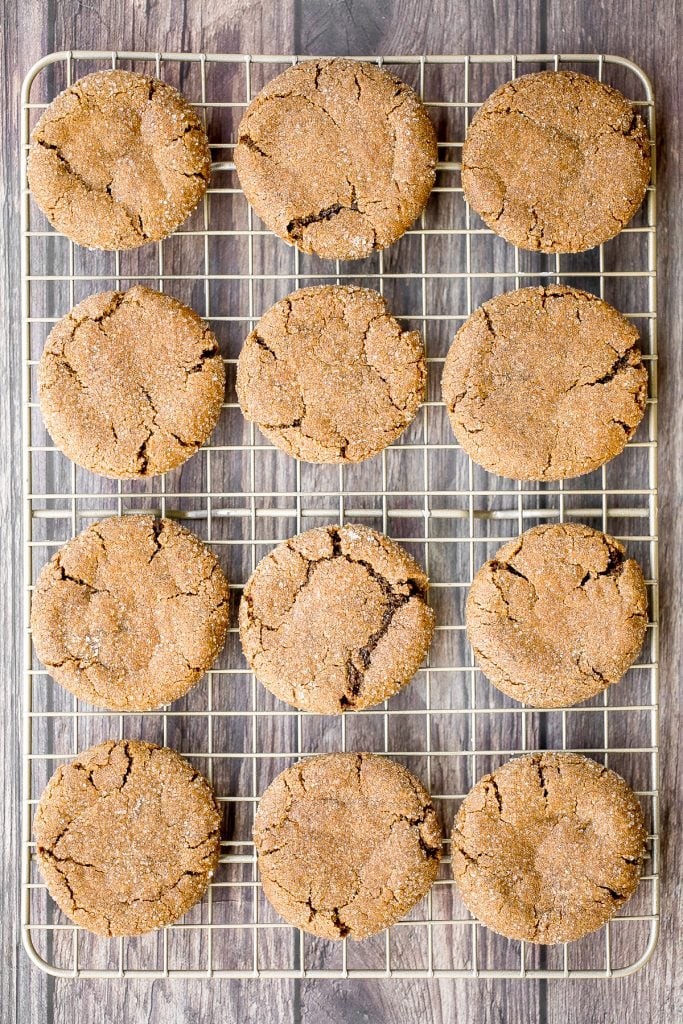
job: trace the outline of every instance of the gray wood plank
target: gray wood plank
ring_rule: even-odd
[[[654,5],[643,0],[599,6],[583,0],[572,5],[441,2],[410,4],[366,0],[341,3],[313,0],[260,5],[245,2],[176,4],[116,0],[103,6],[30,0],[22,5],[6,5],[2,56],[5,121],[0,196],[16,197],[17,92],[24,72],[39,55],[59,48],[180,49],[315,53],[486,52],[559,50],[617,52],[637,60],[654,78],[659,110],[660,435],[662,615],[662,668],[663,932],[659,949],[646,969],[619,982],[578,983],[374,982],[359,983],[87,982],[54,981],[30,966],[17,937],[17,886],[6,883],[0,891],[2,966],[0,1017],[7,1021],[184,1020],[301,1020],[313,1024],[404,1020],[520,1022],[530,1020],[583,1023],[644,1018],[677,1020],[683,1012],[683,975],[675,952],[681,929],[681,811],[676,792],[680,753],[680,657],[683,643],[678,569],[683,551],[683,527],[680,514],[683,421],[679,389],[683,373],[680,339],[683,311],[680,287],[682,238],[679,223],[681,172],[680,112],[683,98],[677,67],[682,31],[680,6],[669,0]],[[4,247],[0,305],[5,323],[5,342],[0,351],[0,375],[9,384],[0,393],[2,556],[0,563],[2,593],[0,646],[6,691],[0,752],[6,766],[2,822],[3,851],[8,883],[16,860],[18,813],[20,546],[18,283],[17,277],[18,209],[13,200],[2,205]]]

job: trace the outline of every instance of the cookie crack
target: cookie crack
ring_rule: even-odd
[[[126,300],[126,292],[117,291],[113,293],[111,300],[105,308],[99,314],[95,315],[88,313],[79,318],[75,317],[73,310],[68,313],[67,318],[74,323],[74,329],[82,325],[83,323],[92,321],[101,324],[106,320],[112,317],[120,307]],[[61,352],[64,353],[64,348]]]
[[[350,928],[343,920],[340,915],[341,908],[334,907],[331,914],[332,923],[337,930],[340,938],[344,938],[350,934]]]
[[[306,215],[293,218],[287,225],[285,230],[289,238],[295,242],[301,242],[303,239],[305,228],[312,224],[331,220],[343,211],[360,212],[356,199],[349,204],[345,204],[338,202],[334,203],[329,206],[318,211]]]
[[[395,89],[394,98],[399,97],[401,98],[385,112],[388,118],[405,105],[406,101],[409,99],[409,95],[408,91],[401,87]]]
[[[35,139],[35,144],[41,148],[55,153],[56,158],[70,175],[82,184],[91,192],[93,186],[78,172],[64,155],[59,145],[47,142],[45,139]]]
[[[59,559],[57,555],[56,564],[59,571],[61,580],[71,582],[88,590],[93,593],[107,592],[109,591],[101,591],[95,586],[84,579],[72,573],[67,572]]]
[[[493,559],[491,562],[491,567],[494,572],[500,570],[506,571],[528,583],[534,590],[533,585],[527,576],[514,566],[510,561],[502,562]]]
[[[139,213],[133,210],[122,200],[114,197],[111,191],[111,180],[104,188],[99,190],[110,197],[111,201],[122,210],[128,218],[131,227],[135,233],[139,235],[143,242],[149,240],[149,236],[144,229],[142,219]],[[40,148],[54,152],[56,157],[69,175],[79,182],[90,192],[98,191],[78,172],[64,155],[59,145],[49,143],[44,139],[36,139],[35,142]]]
[[[626,422],[622,420],[617,418],[611,417],[608,422],[619,427],[624,433],[628,439],[632,434],[634,429],[631,425]]]
[[[485,792],[489,792],[492,793],[496,802],[498,807],[499,817],[503,819],[503,803],[502,796],[495,778],[492,776],[484,786]]]
[[[201,440],[194,438],[188,439],[184,439],[179,435],[169,430],[168,435],[174,439],[181,447],[194,450],[201,446]]]
[[[438,840],[436,845],[428,843],[421,831],[420,827],[426,823],[427,814],[431,808],[422,807],[420,815],[412,816],[404,814],[400,814],[396,816],[390,827],[390,831],[393,831],[394,827],[401,822],[405,822],[411,826],[412,833],[424,855],[425,859],[440,861],[441,855],[441,846]]]
[[[147,435],[140,444],[136,457],[138,472],[141,475],[146,475],[149,468],[148,446],[157,425],[158,409],[154,402],[152,396],[142,383],[138,381],[137,386],[152,412],[152,426],[147,428]]]
[[[127,761],[121,781],[118,787],[119,791],[122,791],[129,781],[133,770],[133,757],[130,751],[130,746],[129,742],[124,740],[120,745],[123,749]]]
[[[46,859],[59,874],[64,885],[68,892],[71,902],[73,911],[84,913],[90,916],[92,912],[88,908],[78,904],[72,884],[68,874],[68,867],[62,866],[65,862],[56,857],[51,851],[39,847],[40,856]],[[99,908],[97,912],[107,923],[107,934],[111,936],[111,918]],[[103,870],[93,865],[93,869],[104,875]]]
[[[513,687],[522,687],[527,685],[525,681],[512,678],[506,665],[501,661],[497,661],[492,653],[484,653],[474,642],[470,641],[475,658],[480,667],[487,666],[489,670],[494,669],[496,674],[506,682],[506,685]],[[510,618],[513,622],[518,620]]]
[[[308,909],[308,924],[312,923],[316,916],[321,914],[329,917],[331,925],[335,928],[338,938],[344,938],[351,933],[351,929],[341,917],[341,911],[355,900],[361,889],[357,880],[356,887],[349,900],[345,904],[331,908],[317,907],[313,901],[312,887],[309,883],[308,894],[305,898],[298,896],[285,886],[279,878],[269,879],[274,882],[280,890],[286,894],[292,902]],[[271,853],[276,851],[267,851]]]
[[[631,368],[638,369],[638,359],[634,364],[633,359],[635,352],[635,348],[629,348],[627,351],[619,355],[604,374],[591,381],[578,381],[567,389],[567,393],[578,387],[592,387],[610,383],[624,370]]]
[[[43,855],[61,864],[72,865],[78,867],[90,868],[104,874],[104,869],[98,865],[91,862],[81,860],[71,855],[60,856],[53,851],[48,850],[39,846],[39,852]]]
[[[514,622],[519,621],[512,613],[509,599],[503,588],[502,584],[497,575],[500,572],[506,572],[513,576],[521,579],[528,584],[531,590],[534,601],[538,601],[538,593],[532,581],[519,570],[514,567],[510,562],[500,562],[493,558],[490,563],[491,575],[490,579],[497,591],[506,608],[506,615],[509,621]],[[491,615],[491,610],[484,607],[477,602],[477,606]]]
[[[205,129],[199,124],[188,123],[179,133],[171,138],[167,144],[169,145],[183,138],[187,135],[194,132],[201,135],[205,134]]]
[[[255,343],[261,348],[268,353],[277,361],[278,357],[276,352],[274,350],[256,330],[253,331],[252,337]]]
[[[205,183],[208,181],[208,174],[205,170],[195,171],[196,172],[182,171],[178,170],[177,173],[186,178],[191,179],[199,180]]]
[[[600,683],[604,689],[614,681],[606,676],[591,663],[584,651],[579,651],[573,658],[574,663],[582,676],[590,678]]]
[[[238,143],[244,145],[249,149],[257,153],[265,159],[270,159],[270,155],[260,147],[250,134],[244,133],[239,136]]]
[[[163,546],[161,542],[161,537],[164,530],[164,524],[162,520],[158,519],[154,519],[151,526],[152,532],[153,550],[148,561],[149,565],[161,551]]]
[[[363,332],[362,342],[363,350],[363,358],[366,365],[382,382],[385,386],[388,400],[390,404],[400,415],[405,425],[413,418],[414,412],[411,416],[407,410],[413,403],[415,395],[414,391],[407,392],[404,403],[400,404],[394,400],[389,379],[383,374],[378,366],[368,357],[367,346],[368,335],[373,325],[381,320],[391,319],[386,310],[370,319]],[[406,361],[403,366],[420,364],[420,356],[411,361]],[[393,427],[388,427],[385,432],[393,434]],[[343,308],[343,317],[346,321],[346,304]],[[400,332],[400,340],[404,337],[407,332]]]
[[[217,345],[213,344],[202,349],[198,354],[195,363],[184,371],[188,374],[188,375],[202,371],[207,361],[215,357],[218,353]]]
[[[626,555],[624,551],[619,549],[616,545],[606,542],[607,547],[609,552],[607,565],[604,569],[594,570],[588,570],[577,586],[584,588],[589,581],[601,577],[610,577],[615,578],[621,576],[624,571],[626,560]]]
[[[623,903],[628,898],[625,894],[620,892],[609,886],[597,883],[593,879],[589,879],[596,888],[604,892],[609,896],[617,903]]]
[[[370,667],[373,654],[379,644],[389,631],[397,611],[416,596],[424,597],[424,591],[415,579],[407,579],[402,585],[407,588],[407,593],[397,593],[391,583],[375,569],[371,563],[364,559],[355,559],[342,551],[339,528],[329,527],[328,532],[332,540],[334,558],[344,558],[348,561],[362,566],[382,591],[385,604],[379,628],[369,636],[364,645],[351,655],[346,662],[347,692],[340,697],[340,704],[343,708],[353,707],[362,691],[365,675]],[[357,664],[356,658],[361,662]]]

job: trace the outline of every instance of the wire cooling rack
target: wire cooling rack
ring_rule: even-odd
[[[231,161],[237,126],[246,104],[264,84],[297,58],[285,56],[72,52],[51,54],[30,69],[23,88],[22,215],[25,651],[23,760],[22,933],[31,960],[52,974],[69,976],[220,977],[587,977],[627,975],[643,964],[655,947],[658,926],[657,799],[657,609],[655,206],[654,179],[640,213],[617,238],[585,254],[554,256],[518,251],[490,232],[465,206],[460,185],[460,151],[470,115],[496,86],[520,74],[551,67],[580,69],[618,87],[633,100],[655,134],[651,84],[639,67],[619,57],[589,55],[409,56],[374,58],[417,88],[436,123],[440,142],[436,188],[422,218],[397,244],[361,262],[336,264],[301,255],[266,230],[246,206]],[[279,540],[312,526],[359,520],[401,541],[428,570],[438,625],[428,663],[405,690],[380,707],[336,718],[297,713],[271,696],[246,669],[234,627],[219,663],[187,697],[164,710],[143,714],[108,714],[80,702],[54,684],[33,656],[28,622],[32,585],[42,565],[60,545],[101,516],[150,510],[179,519],[215,549],[233,585],[232,623],[241,588],[259,559]],[[338,749],[383,751],[413,769],[431,791],[447,836],[459,801],[479,777],[518,752],[540,748],[580,750],[621,772],[639,794],[649,826],[651,858],[638,893],[605,929],[567,946],[543,947],[505,940],[474,922],[459,899],[446,855],[433,890],[402,923],[364,943],[323,941],[285,925],[263,898],[250,836],[257,798],[280,770],[306,754]],[[618,458],[596,472],[564,483],[517,483],[487,473],[472,463],[453,438],[440,397],[441,365],[455,330],[479,304],[504,289],[558,279],[594,291],[621,309],[640,329],[645,360],[652,371],[647,415],[637,435]],[[177,924],[138,939],[101,939],[75,927],[59,912],[45,890],[33,857],[32,816],[40,793],[55,768],[89,745],[110,737],[139,737],[175,746],[211,778],[225,812],[221,864],[206,898]],[[129,287],[137,281],[171,292],[209,319],[219,338],[229,374],[225,408],[211,442],[180,469],[150,480],[118,483],[81,471],[55,449],[42,423],[36,399],[36,364],[49,329],[77,302],[97,290]],[[360,466],[320,467],[299,463],[270,446],[241,416],[234,394],[235,363],[243,337],[267,307],[296,287],[323,281],[358,282],[383,291],[394,314],[424,333],[429,365],[429,399],[398,443]],[[583,521],[620,537],[643,567],[649,586],[651,621],[641,659],[618,685],[576,708],[527,710],[501,694],[476,670],[464,634],[463,607],[473,574],[501,543],[538,522]],[[29,134],[40,113],[57,92],[83,74],[110,66],[151,73],[179,87],[207,121],[213,157],[212,183],[201,206],[171,239],[129,253],[88,252],[55,233],[27,194],[25,158]]]

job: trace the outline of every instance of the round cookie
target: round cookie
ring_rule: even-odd
[[[244,655],[258,678],[277,697],[295,707],[325,715],[369,707],[387,699],[408,683],[419,667],[429,648],[434,628],[434,613],[425,600],[428,582],[426,575],[404,549],[376,532],[358,525],[315,528],[279,544],[261,561],[245,587],[239,610],[239,627]]]
[[[440,827],[429,796],[418,780],[401,765],[387,758],[368,753],[334,753],[310,757],[282,772],[264,792],[256,811],[253,834],[264,893],[277,912],[291,924],[326,939],[362,939],[383,930],[407,913],[429,890],[437,874],[441,853]]]
[[[75,463],[103,476],[125,479],[157,475],[179,466],[195,453],[212,432],[220,415],[225,389],[225,370],[216,337],[194,311],[170,296],[137,285],[125,292],[103,292],[87,298],[55,325],[48,338],[38,366],[39,401],[46,426],[56,445]]]
[[[214,662],[224,646],[228,624],[228,583],[215,556],[197,537],[174,522],[149,515],[113,517],[94,524],[63,546],[41,570],[34,590],[31,612],[32,635],[37,655],[55,680],[79,698],[100,707],[124,711],[146,711],[168,703],[184,695]]]
[[[545,252],[577,252],[589,249],[615,236],[629,222],[643,200],[650,177],[650,146],[647,128],[628,101],[618,91],[590,77],[571,71],[549,71],[523,76],[500,87],[486,101],[472,120],[462,152],[462,184],[466,200],[491,229],[518,247]]]
[[[62,911],[78,925],[103,936],[139,935],[177,920],[202,898],[219,863],[221,814],[209,782],[174,750],[135,740],[110,740],[81,753],[74,761],[58,768],[41,796],[33,824],[37,859],[50,893]]]
[[[646,853],[647,832],[638,800],[621,776],[592,760],[575,754],[544,752],[513,759],[478,781],[461,805],[454,824],[451,849],[453,873],[465,905],[483,924],[508,938],[552,945],[577,939],[604,925],[636,891]]]
[[[207,190],[211,161],[207,135],[198,116],[176,89],[160,81],[127,71],[111,70],[92,73],[67,88],[46,109],[32,133],[28,159],[28,180],[34,199],[56,229],[84,247],[109,250],[129,249],[169,236],[188,216]]]
[[[307,62],[291,67],[271,81],[250,104],[240,124],[234,158],[242,190],[260,218],[277,235],[306,253],[315,253],[326,259],[358,259],[395,242],[422,212],[434,184],[437,148],[434,128],[422,102],[407,84],[375,65],[337,58]]]
[[[636,328],[612,307],[594,295],[568,287],[550,285],[500,294],[477,310],[458,331],[445,362],[441,387],[454,433],[465,451],[486,470],[515,479],[552,480],[572,477],[592,471],[621,452],[640,424],[646,406],[648,377],[641,358]]]
[[[423,344],[418,331],[405,332],[389,313],[382,295],[370,289],[332,285],[300,289],[277,303],[262,318],[246,340],[239,357],[236,383],[239,402],[246,419],[256,423],[269,440],[291,455],[310,462],[327,463],[357,462],[374,455],[393,442],[414,418],[424,398],[427,374]]]
[[[642,570],[636,561],[627,558],[624,547],[611,537],[578,523],[536,526],[504,546],[476,573],[466,604],[467,633],[479,667],[496,687],[515,699],[536,707],[568,706],[583,701],[620,680],[640,652],[647,628],[647,595]]]

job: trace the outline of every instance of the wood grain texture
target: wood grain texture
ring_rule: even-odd
[[[580,0],[572,4],[483,1],[475,5],[444,0],[417,3],[383,0],[287,0],[261,4],[243,1],[110,0],[109,4],[26,0],[21,4],[6,3],[1,47],[4,123],[0,185],[4,238],[0,301],[6,331],[0,353],[0,450],[1,470],[0,649],[5,697],[0,754],[6,767],[2,822],[5,881],[0,890],[2,960],[1,1021],[93,1022],[104,1020],[169,1022],[270,1021],[315,1024],[382,1024],[391,1020],[449,1022],[609,1024],[639,1020],[680,1020],[683,1015],[683,974],[676,946],[683,926],[680,778],[681,687],[679,665],[683,647],[680,566],[683,557],[682,484],[683,295],[683,233],[680,226],[683,87],[677,65],[683,31],[681,8],[674,0],[624,0],[606,5]],[[15,876],[19,811],[20,548],[18,207],[16,189],[19,87],[25,71],[42,53],[72,47],[264,52],[337,53],[592,51],[622,54],[637,61],[653,77],[658,107],[659,327],[662,674],[662,937],[652,962],[634,977],[614,982],[158,982],[57,982],[31,967],[18,939],[18,896]]]

